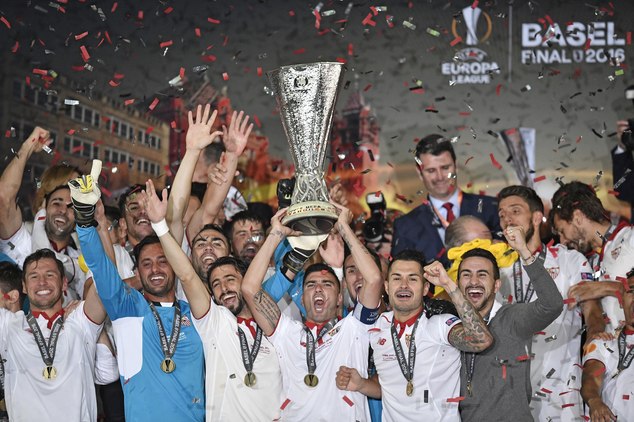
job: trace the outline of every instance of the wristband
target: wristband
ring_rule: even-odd
[[[528,266],[532,264],[536,261],[536,255],[532,255],[531,257],[526,260],[522,259],[523,263],[524,266]]]
[[[163,236],[169,232],[169,228],[167,224],[165,219],[163,219],[157,223],[151,223],[152,228],[158,237],[162,237]]]

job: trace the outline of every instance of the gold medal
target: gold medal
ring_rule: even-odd
[[[473,396],[472,395],[472,386],[470,380],[467,384],[466,389],[469,397]]]
[[[412,382],[411,380],[407,382],[406,390],[406,394],[409,398],[410,397],[413,395],[414,387]]]
[[[47,366],[43,369],[42,374],[45,380],[52,380],[56,378],[57,376],[57,371],[55,367],[53,366]]]
[[[307,386],[312,388],[317,386],[319,381],[317,376],[313,374],[307,374],[304,378],[304,382]]]
[[[165,358],[162,362],[161,364],[161,368],[163,372],[167,373],[171,373],[175,370],[175,366],[176,366],[173,360],[168,358]]]
[[[250,372],[247,372],[244,378],[244,382],[246,386],[250,387],[254,387],[256,384],[257,380],[256,376],[253,372],[249,371]]]

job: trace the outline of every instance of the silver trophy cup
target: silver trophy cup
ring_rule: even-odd
[[[280,111],[283,127],[285,131],[296,168],[296,179],[290,206],[282,223],[305,235],[321,237],[329,232],[337,219],[337,210],[328,200],[328,191],[324,178],[324,163],[338,91],[343,80],[343,63],[320,62],[308,64],[285,66],[267,73]]]

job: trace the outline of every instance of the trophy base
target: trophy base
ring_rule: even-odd
[[[337,220],[338,216],[336,208],[330,203],[323,201],[307,201],[291,205],[288,209],[286,215],[282,220],[282,224],[287,226],[296,231],[298,231],[305,235],[316,235],[329,233]]]

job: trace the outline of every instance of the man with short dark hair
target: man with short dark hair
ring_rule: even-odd
[[[204,417],[204,360],[202,342],[192,323],[192,316],[188,302],[176,299],[175,275],[156,236],[147,236],[136,244],[134,251],[143,292],[132,289],[122,281],[113,263],[106,255],[95,228],[94,213],[101,193],[96,182],[101,166],[100,160],[94,160],[91,174],[69,181],[80,242],[84,246],[86,263],[93,273],[96,287],[113,325],[119,369],[123,386],[126,419],[135,421],[178,420],[202,421]],[[142,196],[140,191],[135,199],[145,214],[146,204],[139,202]]]
[[[603,311],[607,316],[606,331],[612,334],[625,318],[620,302],[625,289],[622,282],[634,261],[634,228],[625,221],[621,221],[617,224],[612,224],[607,213],[593,189],[584,183],[574,181],[563,186],[555,192],[552,200],[551,219],[553,228],[559,235],[562,243],[585,254],[595,251],[599,255],[599,263],[593,270],[599,283],[589,282],[579,283],[568,291],[568,296],[578,303],[600,298]]]
[[[245,210],[234,215],[231,221],[225,224],[225,232],[229,237],[233,255],[240,258],[249,264],[258,252],[265,240],[265,232],[266,222],[257,214]]]
[[[592,336],[604,331],[605,324],[603,320],[600,300],[589,300],[576,306],[564,306],[559,316],[547,327],[534,336],[532,345],[534,357],[531,363],[531,381],[533,392],[533,398],[531,403],[532,413],[535,420],[556,420],[570,421],[579,420],[583,414],[583,408],[579,392],[581,377],[579,351],[581,346],[582,314],[585,319],[588,335]],[[500,223],[503,229],[510,227],[521,227],[525,234],[525,239],[528,249],[543,260],[543,265],[554,281],[560,294],[566,296],[570,288],[583,281],[592,280],[592,271],[589,264],[583,255],[560,244],[547,246],[540,240],[540,229],[544,216],[544,207],[541,199],[533,189],[518,185],[503,188],[498,195]],[[531,279],[518,258],[512,266],[501,269],[501,285],[498,295],[498,301],[513,303],[532,302],[538,298]]]
[[[368,354],[368,328],[376,319],[381,296],[381,272],[349,226],[353,215],[348,209],[333,203],[340,213],[335,228],[349,247],[363,273],[364,284],[358,293],[358,302],[354,311],[340,321],[337,317],[338,308],[342,303],[341,286],[332,268],[324,264],[313,264],[305,270],[302,302],[306,311],[306,323],[294,320],[281,313],[275,302],[261,287],[270,260],[279,244],[286,236],[300,234],[281,224],[286,209],[279,210],[271,221],[271,232],[250,265],[242,284],[243,295],[261,329],[275,347],[282,363],[281,367],[284,383],[284,401],[281,406],[283,420],[312,420],[318,417],[324,420],[347,420],[366,421],[370,418],[366,398],[363,394],[375,395],[378,389],[375,384],[373,391],[349,392],[341,391],[335,381],[337,371],[343,366],[355,369],[362,378],[367,377]]]
[[[4,363],[6,404],[10,419],[18,421],[54,420],[97,421],[97,408],[94,385],[95,347],[105,316],[105,311],[94,290],[89,291],[85,300],[69,315],[65,315],[62,305],[64,289],[68,281],[64,274],[64,266],[52,250],[41,249],[26,257],[22,277],[24,291],[30,301],[30,312],[25,315],[22,311],[12,312],[6,309],[0,309],[0,350]],[[14,291],[7,296],[20,297]]]
[[[493,346],[478,353],[464,353],[462,357],[461,388],[460,416],[464,422],[490,420],[493,414],[505,420],[522,421],[534,421],[529,405],[532,393],[530,378],[531,343],[535,332],[541,331],[554,321],[563,309],[563,299],[543,265],[543,258],[532,254],[526,243],[526,233],[523,227],[508,225],[504,231],[507,242],[519,255],[537,296],[535,301],[501,305],[495,298],[501,283],[499,269],[495,258],[491,252],[478,248],[467,251],[462,257],[458,272],[458,286],[488,325],[489,330],[494,338]]]
[[[211,265],[218,259],[230,255],[229,243],[221,228],[214,224],[207,224],[201,229],[199,233],[194,236],[191,243],[191,259],[192,265],[198,276],[204,283],[208,282],[208,276]]]
[[[422,252],[428,260],[440,260],[444,265],[448,265],[444,244],[446,227],[454,220],[462,215],[474,215],[481,219],[496,237],[500,229],[496,211],[497,207],[496,200],[488,196],[465,193],[457,186],[456,155],[450,140],[434,134],[425,137],[416,145],[415,158],[418,173],[428,193],[427,200],[409,213],[395,220],[392,244],[392,256],[405,249],[414,249]]]

